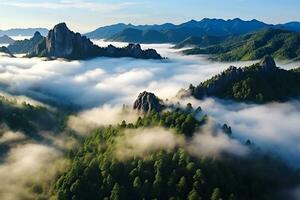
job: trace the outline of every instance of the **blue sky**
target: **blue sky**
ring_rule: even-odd
[[[50,1],[38,0],[0,0],[0,29],[5,29],[17,27],[43,27],[50,28],[57,23],[64,21],[73,29],[82,32],[86,32],[94,29],[100,26],[121,22],[137,24],[146,24],[170,22],[179,23],[193,19],[199,20],[205,17],[212,18],[223,18],[225,19],[238,17],[244,19],[251,19],[255,18],[270,23],[280,23],[290,21],[300,21],[300,16],[299,12],[300,4],[300,0],[122,0],[54,0]]]

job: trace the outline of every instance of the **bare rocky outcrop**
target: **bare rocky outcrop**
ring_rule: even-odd
[[[145,92],[140,93],[138,97],[134,103],[133,108],[133,109],[143,113],[148,113],[153,111],[158,112],[162,111],[164,107],[163,103],[162,105],[160,99],[157,97],[152,93],[144,91]]]
[[[268,70],[272,70],[277,68],[276,65],[275,61],[274,60],[271,56],[268,55],[266,56],[261,60],[259,64],[263,69]]]
[[[155,50],[151,49],[147,50],[143,50],[139,44],[130,44],[126,47],[122,48],[117,48],[110,44],[107,48],[103,48],[93,44],[86,36],[82,36],[80,33],[76,33],[68,29],[67,25],[64,23],[60,23],[50,30],[46,38],[36,47],[34,52],[29,55],[30,57],[41,56],[39,57],[58,58],[63,58],[71,60],[86,59],[103,56],[110,57],[130,57],[144,59],[163,59]]]

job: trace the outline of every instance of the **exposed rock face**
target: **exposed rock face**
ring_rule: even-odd
[[[102,48],[98,46],[93,44],[86,36],[81,36],[81,34],[72,32],[73,31],[69,30],[65,23],[60,23],[50,30],[46,38],[36,47],[34,52],[28,56],[34,57],[35,56],[55,58],[63,58],[72,60],[81,59],[87,59],[96,57],[100,56],[115,57],[129,57],[147,59],[163,59],[155,50],[147,50],[143,51],[139,45],[131,44],[124,48],[117,48],[111,45],[106,48]]]
[[[32,38],[23,40],[16,41],[12,44],[8,46],[8,48],[12,53],[17,54],[28,54],[32,53],[35,49],[35,47],[45,38],[39,33],[41,32],[35,32],[34,36]]]
[[[137,110],[140,112],[144,113],[148,113],[152,111],[159,112],[165,107],[161,104],[161,103],[159,99],[152,93],[150,93],[145,91],[142,93],[140,93],[136,101],[134,102],[133,109]]]
[[[35,56],[52,57],[56,58],[77,59],[81,59],[96,56],[98,48],[88,39],[84,36],[82,36],[78,33],[75,33],[69,30],[65,23],[61,23],[57,25],[51,30],[50,30],[47,36],[42,43],[37,46],[34,52],[31,56]]]
[[[259,65],[265,69],[268,70],[272,69],[277,68],[276,65],[275,61],[274,60],[271,56],[266,56],[260,61]]]
[[[7,49],[9,48],[4,47],[0,47],[0,54],[3,53],[1,54],[5,54],[5,56],[12,57],[14,57],[12,53]]]

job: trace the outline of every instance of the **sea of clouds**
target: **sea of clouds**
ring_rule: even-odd
[[[82,134],[98,126],[118,123],[124,119],[129,122],[136,120],[138,116],[133,113],[122,114],[122,105],[125,104],[131,107],[133,102],[140,92],[147,91],[153,92],[162,99],[172,99],[181,88],[187,88],[190,83],[196,85],[231,66],[247,66],[254,62],[221,63],[209,61],[205,56],[184,56],[167,44],[153,45],[142,45],[143,48],[154,48],[163,56],[168,58],[164,60],[146,60],[127,58],[100,58],[84,61],[70,61],[58,60],[48,61],[38,58],[29,59],[20,57],[14,58],[0,57],[0,87],[2,94],[17,95],[19,99],[27,101],[35,105],[44,105],[49,102],[53,102],[65,105],[73,105],[80,111],[69,119],[69,126]],[[259,148],[269,152],[276,153],[289,163],[296,166],[300,164],[300,148],[299,144],[300,140],[299,128],[300,116],[300,105],[298,101],[294,100],[284,103],[273,103],[265,105],[246,104],[210,98],[202,101],[191,99],[180,100],[183,106],[190,101],[194,107],[199,106],[203,107],[203,112],[211,116],[213,120],[221,124],[226,123],[232,127],[234,140],[222,134],[215,135],[210,131],[205,131],[195,135],[192,141],[187,145],[182,138],[178,138],[166,130],[155,130],[154,132],[161,132],[159,138],[153,137],[153,130],[145,130],[140,133],[132,133],[134,137],[127,141],[127,145],[136,147],[133,152],[142,152],[141,156],[150,149],[143,148],[149,145],[158,149],[166,145],[170,150],[178,145],[184,145],[191,153],[205,155],[217,154],[220,150],[237,155],[246,155],[247,149],[242,145],[248,138]],[[0,144],[12,140],[22,139],[22,143],[14,145],[2,160],[4,161],[0,166],[0,178],[8,180],[7,184],[3,183],[1,187],[6,189],[0,190],[4,195],[0,197],[7,199],[16,199],[25,192],[23,185],[32,180],[25,177],[20,183],[18,178],[31,166],[29,176],[39,173],[50,163],[61,158],[62,152],[51,146],[30,141],[24,142],[25,136],[21,133],[7,130],[0,140]],[[64,147],[65,137],[55,138],[49,133],[49,137],[59,145]],[[281,63],[280,66],[289,69],[299,66],[298,63]],[[160,137],[163,142],[167,137],[174,143],[162,144],[157,141]],[[100,41],[93,41],[99,46],[107,46],[108,42]],[[13,171],[13,176],[7,177],[7,170]],[[123,43],[112,43],[119,47],[127,45]],[[136,141],[143,141],[143,145],[137,145]],[[16,189],[20,192],[12,193],[8,192]],[[44,176],[36,176],[43,180]],[[26,192],[25,196],[31,196]]]

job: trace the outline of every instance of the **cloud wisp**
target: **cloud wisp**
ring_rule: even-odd
[[[171,129],[166,129],[158,127],[142,129],[142,128],[134,130],[130,129],[126,130],[123,137],[122,135],[117,141],[116,150],[117,157],[121,159],[127,159],[133,157],[139,157],[143,158],[152,153],[161,150],[170,151],[176,148],[182,148],[189,152],[190,154],[201,158],[202,156],[209,157],[220,158],[224,153],[236,156],[246,156],[249,152],[249,148],[238,141],[238,140],[231,138],[220,130],[220,128],[216,128],[216,122],[210,121],[202,127],[202,129],[195,133],[192,138],[187,138],[182,135],[178,135]]]
[[[191,99],[187,99],[182,102],[182,104],[190,102],[195,106],[201,106],[206,113],[220,123],[226,123],[231,126],[235,137],[244,142],[249,139],[254,143],[256,147],[265,151],[266,152],[270,152],[280,156],[292,165],[297,166],[300,162],[299,156],[300,150],[299,144],[300,140],[299,130],[300,114],[300,104],[297,100],[284,103],[272,103],[264,105],[248,104],[210,98],[202,101]]]

